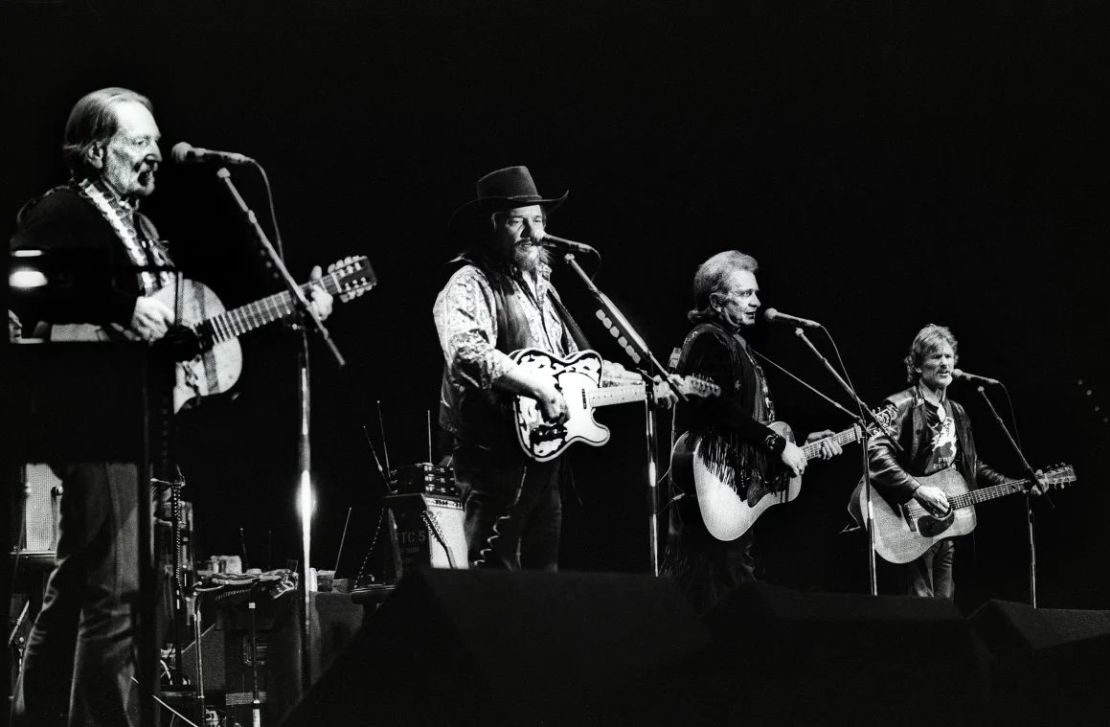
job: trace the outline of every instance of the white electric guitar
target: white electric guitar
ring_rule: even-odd
[[[513,359],[523,367],[551,376],[564,398],[568,409],[568,421],[558,425],[545,421],[535,399],[519,395],[513,401],[514,420],[519,441],[525,453],[537,461],[547,461],[556,457],[574,442],[583,442],[592,446],[602,446],[610,439],[609,429],[595,420],[593,411],[598,407],[646,400],[647,389],[644,383],[607,387],[600,386],[602,359],[595,351],[582,351],[565,360],[538,349],[523,349],[512,353]],[[695,377],[680,377],[675,384],[685,396],[719,396],[720,388],[709,381]]]

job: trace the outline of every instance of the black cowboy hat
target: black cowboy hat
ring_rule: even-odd
[[[522,165],[507,167],[490,172],[479,179],[477,183],[477,197],[459,207],[452,215],[449,227],[453,229],[460,220],[479,213],[488,213],[532,205],[542,205],[549,213],[564,202],[570,191],[564,192],[560,197],[546,198],[539,194],[528,168]]]

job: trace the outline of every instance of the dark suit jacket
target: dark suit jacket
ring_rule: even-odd
[[[26,331],[29,327],[29,320],[59,322],[118,323],[125,326],[130,323],[137,297],[141,294],[139,281],[126,250],[111,226],[94,206],[80,197],[74,190],[63,186],[24,208],[17,231],[10,242],[12,250],[39,249],[47,251],[71,249],[102,253],[107,259],[104,283],[83,291],[79,306],[61,305],[56,301],[48,301],[31,311],[19,310]]]

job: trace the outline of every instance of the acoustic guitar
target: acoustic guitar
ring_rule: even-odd
[[[203,283],[184,278],[181,287],[181,315],[174,323],[192,334],[199,345],[199,353],[187,360],[178,362],[175,370],[174,411],[178,411],[191,400],[227,391],[238,381],[242,368],[242,351],[237,337],[294,314],[295,304],[289,292],[284,291],[227,311],[216,294]],[[319,286],[342,302],[346,302],[373,288],[378,282],[366,256],[345,258],[331,265],[321,280],[304,283],[300,287],[307,297],[313,286]],[[134,333],[116,324],[108,326],[80,323],[52,325],[49,338],[54,341],[103,341],[138,340]],[[177,283],[171,282],[151,296],[174,311],[177,303]]]
[[[801,493],[802,476],[789,476],[785,465],[776,465],[776,471],[763,474],[778,486],[767,491],[754,503],[748,503],[737,482],[736,453],[727,453],[716,462],[704,455],[704,439],[687,432],[676,441],[671,458],[671,474],[677,486],[686,492],[695,491],[700,513],[708,531],[715,538],[722,541],[735,540],[747,532],[761,515],[772,506],[793,501]],[[863,436],[858,424],[829,437],[842,446],[858,441]],[[791,428],[784,422],[775,421],[767,425],[781,436],[792,442],[794,438]],[[807,460],[819,456],[823,439],[802,445],[801,449]],[[875,416],[883,426],[889,426],[894,409],[884,408],[875,412]]]
[[[1025,492],[1032,484],[1030,480],[1015,480],[992,486],[971,490],[956,468],[950,467],[933,475],[914,477],[921,484],[937,487],[945,492],[950,507],[946,517],[934,517],[919,503],[913,499],[903,505],[893,506],[877,493],[872,497],[874,517],[875,551],[879,556],[891,563],[901,564],[913,561],[938,541],[970,533],[977,526],[974,505],[1005,496]],[[1071,465],[1058,465],[1044,473],[1039,481],[1045,489],[1061,488],[1073,483],[1077,480]],[[861,513],[866,511],[866,494],[862,486],[858,486],[855,494]]]

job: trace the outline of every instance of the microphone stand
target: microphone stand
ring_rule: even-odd
[[[598,306],[597,316],[636,366],[644,380],[646,393],[645,402],[645,433],[648,462],[649,561],[652,575],[659,576],[659,543],[658,520],[659,502],[657,476],[658,447],[656,421],[658,404],[654,392],[653,375],[658,375],[665,381],[671,381],[671,375],[654,356],[642,338],[619,310],[605,294],[601,292],[578,264],[572,252],[564,255],[565,262],[581,279]],[[675,387],[675,394],[684,402],[687,398]]]
[[[301,552],[298,589],[301,601],[300,638],[301,681],[304,694],[311,686],[312,642],[310,573],[312,496],[311,489],[310,402],[307,326],[303,323],[308,320],[326,345],[340,369],[345,366],[345,360],[332,339],[329,332],[309,303],[302,289],[289,272],[282,259],[259,224],[255,214],[247,205],[230,178],[230,174],[226,167],[221,167],[216,175],[224,184],[240,210],[245,215],[253,233],[275,274],[285,285],[293,302],[297,326],[301,333],[298,354],[299,431],[298,444],[298,469],[300,476],[297,500],[301,526]]]
[[[887,429],[859,397],[854,388],[844,379],[806,336],[801,327],[796,327],[794,332],[806,345],[821,362],[856,405],[859,411],[858,420],[861,432],[861,454],[865,497],[867,505],[865,519],[869,542],[868,555],[869,591],[872,596],[878,595],[877,580],[877,565],[875,555],[875,537],[874,526],[873,493],[870,475],[868,448],[871,434],[867,423],[886,433],[895,449],[901,453],[901,447]],[[822,327],[828,336],[828,331]]]
[[[1031,496],[1032,486],[1025,492],[1026,519],[1029,550],[1029,580],[1030,604],[1033,608],[1037,608],[1037,592],[1036,588],[1037,578],[1036,547],[1034,525],[1034,514],[1032,508]],[[990,399],[986,394],[983,385],[978,385],[977,390],[991,412],[1013,450],[1018,456],[1020,463],[1026,474],[1034,484],[1038,481],[1037,475],[1027,460],[1018,444],[1006,426]]]

